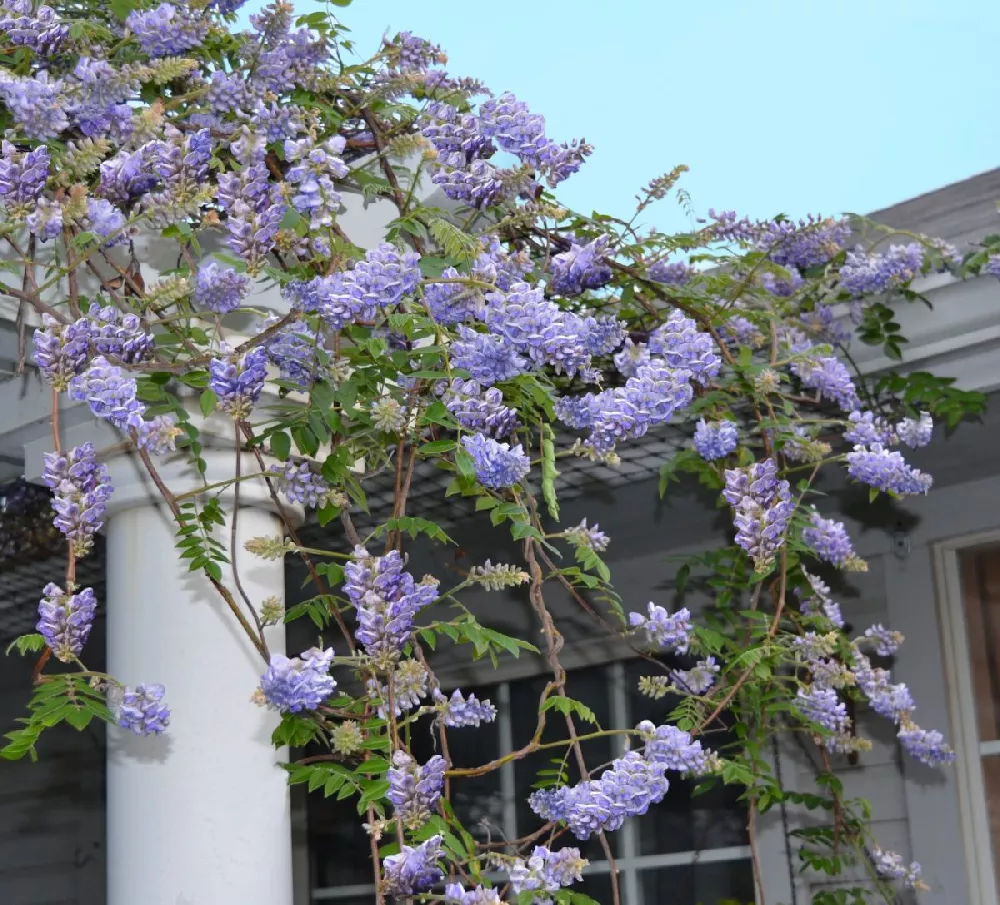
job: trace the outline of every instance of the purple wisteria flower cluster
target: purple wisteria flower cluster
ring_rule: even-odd
[[[756,569],[761,572],[773,562],[776,552],[784,544],[786,528],[794,508],[788,482],[777,477],[777,467],[772,459],[752,464],[749,468],[726,470],[726,485],[723,496],[734,510],[734,524],[736,528],[736,543],[752,557]]]
[[[64,662],[69,662],[80,656],[92,628],[97,606],[96,596],[91,588],[86,588],[77,593],[69,593],[50,581],[44,589],[44,596],[39,605],[39,620],[36,628],[56,658]]]
[[[53,493],[54,524],[67,538],[76,557],[84,556],[91,548],[94,536],[103,526],[106,508],[113,490],[107,467],[98,461],[93,444],[87,443],[72,449],[66,454],[46,453],[42,481]]]
[[[436,810],[442,793],[447,762],[441,755],[435,755],[423,765],[418,765],[412,756],[406,752],[401,750],[394,752],[387,775],[389,786],[387,797],[393,807],[395,816],[403,826],[412,829],[421,827]]]
[[[416,615],[438,598],[438,582],[432,579],[416,582],[404,568],[405,563],[398,551],[391,551],[383,556],[375,557],[359,546],[345,568],[344,592],[355,607],[358,625],[355,634],[358,641],[372,657],[390,660],[398,657],[414,629]]]
[[[314,648],[303,653],[300,657],[290,658],[280,654],[272,654],[267,670],[261,678],[260,689],[267,704],[283,713],[296,713],[315,709],[332,695],[337,683],[329,673],[334,653],[331,647],[325,650]]]
[[[138,735],[155,735],[165,733],[170,721],[170,710],[163,701],[165,694],[165,686],[154,684],[141,684],[134,687],[125,687],[117,711],[117,725]]]

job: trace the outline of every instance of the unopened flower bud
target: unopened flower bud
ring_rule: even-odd
[[[246,541],[244,548],[250,553],[266,560],[280,560],[287,554],[295,551],[296,547],[288,539],[280,537],[257,537]]]

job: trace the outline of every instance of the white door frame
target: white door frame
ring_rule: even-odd
[[[996,876],[981,761],[983,757],[1000,755],[1000,741],[979,741],[970,658],[959,566],[959,553],[973,547],[1000,543],[1000,529],[966,535],[933,544],[934,567],[937,578],[941,634],[954,746],[958,754],[956,765],[965,857],[972,905],[993,905],[998,901]]]

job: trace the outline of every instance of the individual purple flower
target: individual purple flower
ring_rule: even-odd
[[[435,835],[416,846],[402,845],[399,854],[387,856],[383,862],[383,873],[382,888],[386,895],[401,898],[414,895],[427,890],[439,883],[444,877],[443,871],[435,863],[444,856],[441,835]]]
[[[706,384],[709,379],[717,376],[721,365],[721,360],[714,341],[709,334],[698,331],[696,322],[675,308],[668,317],[666,322],[656,329],[649,337],[649,350],[654,355],[662,355],[667,365],[672,368],[689,370],[698,383]]]
[[[417,583],[404,569],[404,560],[397,550],[375,558],[358,546],[352,560],[345,565],[344,591],[356,610],[358,625],[355,635],[370,656],[381,658],[395,658],[402,650],[414,629],[414,619],[419,612],[438,598],[438,582],[432,579]]]
[[[1000,279],[1000,254],[992,254],[988,256],[985,266],[985,269],[987,273],[999,279]]]
[[[92,588],[86,588],[78,593],[70,593],[53,583],[48,583],[44,589],[44,595],[38,607],[39,617],[36,629],[44,638],[53,655],[62,662],[69,662],[80,655],[90,633],[96,613],[97,601]]]
[[[870,448],[855,446],[854,450],[847,454],[848,473],[852,478],[884,492],[905,495],[926,494],[933,483],[932,477],[908,465],[898,451],[888,451],[878,444],[872,444]]]
[[[230,267],[224,267],[213,261],[200,267],[195,278],[194,299],[199,305],[221,315],[240,307],[250,286],[250,278]]]
[[[682,285],[690,281],[698,271],[683,262],[669,262],[665,260],[655,262],[648,267],[646,277],[652,281],[667,285]]]
[[[246,419],[259,399],[266,379],[266,350],[259,345],[240,356],[225,344],[221,345],[222,356],[214,358],[209,362],[209,386],[216,394],[219,408],[228,413],[237,421]]]
[[[493,386],[483,390],[479,383],[473,380],[464,381],[456,377],[444,393],[442,399],[448,410],[464,430],[474,433],[480,433],[495,439],[506,437],[513,433],[519,426],[516,412],[504,404],[502,392]]]
[[[69,391],[73,401],[86,402],[95,416],[104,419],[121,430],[140,429],[145,411],[145,405],[136,398],[137,388],[135,379],[124,375],[121,368],[112,365],[104,358],[99,356],[93,359],[85,371],[71,380]]]
[[[912,243],[905,246],[893,245],[884,253],[867,254],[859,249],[848,253],[840,271],[841,286],[855,296],[876,295],[908,283],[921,272],[924,264],[924,249],[919,243]]]
[[[650,645],[684,654],[688,649],[692,628],[689,609],[683,608],[671,614],[662,606],[649,602],[646,615],[636,612],[629,613],[629,625],[644,632]]]
[[[84,319],[64,325],[48,314],[41,314],[42,326],[34,332],[35,361],[49,383],[57,390],[64,391],[69,387],[71,380],[86,369],[90,346],[90,324]]]
[[[143,52],[154,58],[181,55],[186,51],[199,46],[207,33],[208,23],[192,14],[182,7],[177,7],[170,3],[162,3],[150,10],[134,10],[128,14],[125,24],[131,34],[135,36]]]
[[[577,546],[599,552],[606,550],[610,542],[609,537],[599,529],[597,522],[592,526],[587,526],[587,519],[583,519],[580,524],[567,530],[564,535],[569,541]]]
[[[844,524],[835,520],[823,518],[814,507],[810,513],[811,526],[802,531],[802,541],[813,549],[819,558],[839,568],[854,570],[863,570],[858,567],[864,564],[856,555],[850,537]]]
[[[701,457],[708,461],[724,458],[734,451],[738,443],[738,434],[736,424],[730,421],[708,422],[701,418],[696,427],[694,438],[694,447]]]
[[[147,421],[143,421],[137,432],[137,441],[138,447],[153,456],[161,456],[176,450],[176,440],[183,432],[171,415],[159,415]]]
[[[315,709],[332,695],[337,683],[329,673],[334,653],[332,647],[325,650],[313,647],[299,657],[289,658],[280,654],[272,655],[267,669],[260,681],[260,689],[266,702],[272,707],[283,713],[295,713]]]
[[[48,148],[43,145],[26,152],[19,152],[15,145],[5,140],[0,143],[0,197],[8,206],[17,205],[28,205],[36,203],[44,190],[49,173],[50,157]]]
[[[117,725],[138,735],[162,734],[170,723],[170,712],[168,706],[162,702],[165,692],[164,686],[156,684],[141,684],[134,687],[125,687],[117,710],[116,719]]]
[[[458,338],[451,344],[450,354],[452,366],[468,371],[473,379],[484,385],[494,384],[517,377],[528,370],[528,360],[520,355],[515,347],[500,337],[491,333],[479,333],[461,324],[458,328]]]
[[[794,703],[805,719],[820,726],[831,733],[840,734],[847,730],[849,723],[846,706],[833,689],[813,686],[808,689],[799,688]]]
[[[290,461],[280,465],[272,465],[268,473],[273,476],[280,489],[290,502],[300,504],[310,508],[322,507],[326,504],[332,488],[312,462],[306,461],[297,462]]]
[[[95,303],[90,306],[86,316],[89,326],[88,331],[92,347],[100,356],[112,356],[127,364],[141,362],[151,357],[154,349],[154,340],[151,334],[147,332],[138,316],[132,313],[123,313],[117,308],[111,305],[104,306]]]
[[[149,143],[132,152],[122,151],[100,164],[100,182],[98,191],[101,196],[118,205],[126,205],[149,192],[157,185],[161,178],[154,168],[154,158],[159,145],[155,143]]]
[[[461,201],[476,209],[482,209],[492,206],[503,199],[507,190],[500,171],[492,164],[485,160],[474,160],[467,169],[452,168],[438,171],[431,178],[433,183],[439,186],[446,197],[456,201]]]
[[[800,379],[804,387],[817,390],[822,398],[826,398],[836,403],[845,411],[852,412],[860,408],[860,401],[848,368],[838,359],[832,356],[809,357],[792,363],[791,369]]]
[[[582,880],[582,872],[589,862],[582,857],[578,848],[565,848],[553,851],[544,846],[536,846],[528,859],[516,858],[511,865],[508,872],[511,891],[518,897],[522,892],[534,892],[538,894],[533,901],[538,902],[565,887]]]
[[[441,709],[443,721],[445,726],[457,728],[462,727],[477,727],[482,723],[490,723],[495,720],[497,713],[496,707],[488,700],[479,701],[474,693],[464,697],[459,689],[455,689],[449,698],[439,692],[435,693],[434,698],[437,706]]]
[[[389,788],[386,796],[392,805],[396,817],[405,828],[416,829],[423,825],[435,811],[442,794],[447,763],[441,755],[434,755],[421,767],[411,755],[398,749],[393,755],[387,774]]]
[[[477,480],[484,486],[493,489],[502,489],[514,486],[524,479],[530,470],[530,460],[524,453],[521,444],[511,445],[505,442],[501,443],[482,434],[461,437],[462,444],[473,460]]]
[[[849,426],[845,428],[843,436],[845,440],[859,446],[870,446],[875,445],[890,446],[898,442],[894,429],[882,418],[869,411],[854,411],[849,414]]]
[[[42,481],[53,493],[52,507],[56,514],[54,524],[72,544],[77,557],[83,556],[91,548],[93,536],[103,525],[107,501],[113,492],[107,466],[98,462],[93,444],[86,443],[72,449],[67,454],[45,453]]]
[[[937,767],[956,761],[956,754],[944,741],[942,734],[936,730],[926,730],[908,721],[904,721],[897,734],[903,747],[913,758],[930,767]]]
[[[696,662],[695,666],[688,670],[672,670],[670,674],[672,683],[681,690],[696,695],[704,695],[715,683],[720,669],[713,656]]]
[[[600,288],[610,282],[612,271],[605,259],[608,243],[608,236],[602,235],[583,246],[572,242],[569,250],[553,256],[548,267],[551,275],[549,287],[552,292],[569,297],[577,296],[587,290]]]
[[[776,552],[784,542],[784,534],[790,517],[794,509],[788,482],[777,478],[777,467],[772,459],[768,459],[745,468],[725,471],[726,487],[722,495],[734,510],[734,523],[737,530],[735,542],[752,557],[757,570],[762,571],[772,562]]]
[[[918,419],[904,418],[896,425],[895,432],[901,442],[912,448],[920,448],[928,445],[932,439],[933,427],[933,420],[929,413],[922,411]]]
[[[673,725],[654,726],[651,721],[643,721],[636,726],[636,730],[646,739],[644,751],[646,759],[653,765],[684,774],[695,776],[703,776],[711,771],[717,759],[714,755],[704,750],[700,742],[692,739],[689,733]]]
[[[875,845],[867,850],[873,866],[879,877],[888,880],[901,882],[906,888],[918,888],[921,884],[921,866],[918,862],[914,861],[906,865],[901,855],[894,852],[883,850]]]

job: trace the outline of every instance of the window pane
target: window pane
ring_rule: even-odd
[[[980,741],[1000,739],[1000,630],[1000,546],[974,548],[960,553],[963,606],[967,630],[971,669]]]
[[[538,779],[537,772],[557,768],[566,754],[566,748],[554,748],[538,752],[517,762],[515,768],[515,787],[518,836],[524,836],[539,828],[543,823],[530,808],[527,801]],[[539,698],[547,682],[546,676],[512,683],[510,692],[513,741],[515,747],[523,746],[530,740],[536,728]],[[600,667],[574,671],[568,675],[567,691],[569,696],[592,708],[601,727],[609,727],[611,722],[609,681],[606,669]],[[609,736],[580,743],[588,770],[592,772],[614,759]],[[565,718],[555,710],[549,710],[543,743],[568,738]],[[605,860],[599,838],[593,836],[589,841],[578,843],[582,855],[592,861]],[[571,752],[565,762],[571,783],[579,782],[581,776]],[[608,838],[613,854],[618,854],[617,833],[610,833]],[[577,732],[583,734],[593,727],[576,718]]]
[[[644,855],[701,850],[747,844],[746,813],[743,804],[738,801],[739,789],[718,784],[709,791],[695,796],[691,795],[697,784],[669,772],[670,788],[664,801],[639,818],[637,831],[639,854]],[[658,725],[663,723],[679,701],[672,696],[655,701],[637,692],[639,677],[656,674],[656,667],[646,661],[634,660],[625,665],[631,726],[648,719]],[[727,733],[715,732],[702,738],[706,747],[717,749],[731,740]]]
[[[645,905],[659,905],[664,902],[674,905],[752,905],[755,900],[755,894],[751,862],[747,860],[706,863],[644,870],[640,872],[639,879]]]
[[[362,828],[362,818],[357,815],[356,798],[339,801],[324,798],[320,790],[307,795],[308,843],[312,866],[312,888],[359,885],[373,882],[373,874],[369,838]]]
[[[569,887],[572,892],[583,893],[602,905],[611,905],[613,898],[611,879],[609,873],[585,874],[582,882],[576,883]],[[619,879],[620,893],[624,896],[623,884],[620,874]],[[637,905],[637,903],[628,903],[623,899],[623,905]]]

